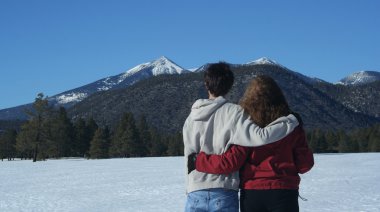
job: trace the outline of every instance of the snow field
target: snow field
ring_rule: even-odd
[[[183,211],[186,198],[184,184],[184,157],[162,157],[160,158],[138,158],[95,160],[73,159],[51,160],[34,163],[30,161],[0,161],[0,212],[47,211],[84,212],[101,211],[126,211],[130,212],[143,211],[166,211],[170,212]],[[380,153],[359,153],[357,154],[321,154],[315,155],[315,167],[308,173],[302,176],[300,195],[309,201],[299,200],[301,212],[331,212],[380,212]]]

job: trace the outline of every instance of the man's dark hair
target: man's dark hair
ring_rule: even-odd
[[[217,97],[226,95],[228,93],[232,86],[234,81],[234,75],[232,71],[231,70],[230,65],[224,62],[221,62],[217,63],[209,64],[206,69],[204,75],[204,79],[205,85],[208,90],[212,94]]]

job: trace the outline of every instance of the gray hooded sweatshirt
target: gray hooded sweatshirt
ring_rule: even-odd
[[[289,115],[285,117],[281,117],[264,128],[261,128],[252,122],[249,117],[239,105],[229,103],[222,96],[215,99],[199,99],[192,106],[190,114],[186,120],[183,129],[184,151],[186,167],[187,167],[187,159],[188,155],[202,151],[208,154],[222,154],[233,144],[244,146],[259,146],[271,143],[280,140],[293,131],[299,124],[295,116]],[[238,190],[239,186],[239,173],[235,172],[228,175],[220,175],[204,173],[195,170],[188,174],[186,173],[186,189],[187,193],[198,190],[214,188],[223,188],[227,189]]]

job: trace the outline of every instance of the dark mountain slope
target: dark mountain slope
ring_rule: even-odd
[[[379,118],[380,116],[380,81],[377,81],[369,83],[353,86],[339,85],[335,85],[327,83],[316,83],[314,86],[332,98],[346,106],[354,111],[362,113]]]
[[[94,117],[99,123],[114,126],[124,112],[132,112],[136,116],[145,115],[151,124],[161,130],[171,132],[180,131],[194,101],[199,98],[206,98],[207,94],[203,85],[203,73],[193,73],[184,75],[164,75],[151,78],[137,83],[129,88],[102,92],[93,95],[87,98],[73,107],[69,109],[69,113],[74,119],[78,117]],[[300,113],[304,119],[305,125],[308,128],[339,129],[350,129],[368,126],[378,121],[375,118],[354,112],[333,99],[329,96],[304,81],[298,76],[284,68],[274,65],[243,65],[241,66],[234,66],[235,76],[236,79],[232,91],[225,97],[233,102],[237,103],[245,90],[246,86],[255,75],[264,74],[272,76],[279,84],[284,91],[290,105],[293,110]]]

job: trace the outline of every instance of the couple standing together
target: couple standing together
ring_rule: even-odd
[[[187,170],[186,181],[187,202],[185,208],[185,212],[198,211],[218,211],[235,212],[239,211],[239,200],[238,191],[240,187],[240,211],[245,212],[299,212],[298,199],[298,191],[300,180],[299,173],[304,173],[310,170],[314,163],[312,151],[308,148],[301,118],[291,111],[281,90],[274,80],[267,76],[258,76],[250,83],[238,105],[230,103],[223,97],[228,93],[233,84],[234,76],[228,64],[220,62],[221,63],[210,64],[205,71],[204,82],[209,95],[209,99],[199,99],[193,104],[190,114],[186,120],[183,128],[184,150]]]

